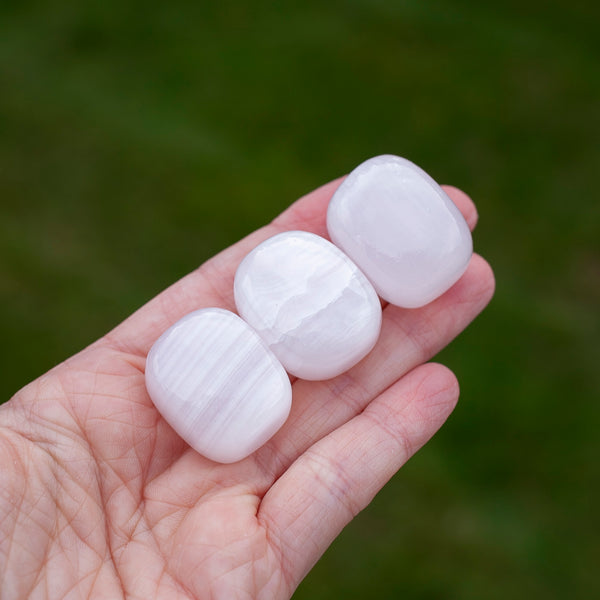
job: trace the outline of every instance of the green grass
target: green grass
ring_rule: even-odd
[[[594,574],[600,554],[598,503],[600,355],[600,204],[595,187],[600,160],[600,8],[592,2],[426,0],[322,2],[18,2],[5,0],[0,7],[0,317],[4,349],[1,395],[5,400],[26,382],[94,340],[175,279],[268,220],[303,193],[347,171],[371,155],[390,152],[411,158],[439,180],[464,188],[477,202],[481,217],[474,245],[495,267],[499,290],[488,311],[438,358],[456,370],[463,388],[460,406],[440,434],[390,484],[336,542],[298,590],[295,598],[541,599],[589,599],[600,595],[600,585]]]

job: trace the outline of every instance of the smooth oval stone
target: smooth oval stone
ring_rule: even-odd
[[[327,227],[331,240],[353,260],[369,279],[381,297],[392,304],[407,308],[415,308],[427,304],[445,292],[459,279],[466,269],[472,254],[472,238],[468,227],[461,213],[443,190],[428,174],[408,160],[393,155],[384,155],[367,160],[351,172],[332,197],[327,211]]]
[[[327,240],[308,232],[292,231],[277,235],[265,241],[248,254],[237,270],[234,282],[234,292],[237,309],[242,318],[257,331],[289,373],[304,379],[318,380],[331,378],[347,370],[361,359],[371,350],[378,338],[381,324],[381,305],[376,293],[366,278],[347,256]]]
[[[241,319],[231,312],[216,308],[206,308],[186,315],[162,334],[152,347],[147,358],[145,375],[147,389],[154,404],[165,419],[186,442],[205,457],[221,463],[230,463],[243,459],[264,444],[285,422],[291,406],[291,387],[289,378],[281,365],[259,336]]]

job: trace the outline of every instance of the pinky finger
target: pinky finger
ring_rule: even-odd
[[[454,408],[459,394],[458,384],[452,372],[439,364],[426,364],[417,368],[398,381],[368,405],[364,411],[315,444],[294,462],[263,498],[258,516],[267,528],[291,592],[346,525],[360,511],[368,505],[375,495],[406,461],[433,436]]]

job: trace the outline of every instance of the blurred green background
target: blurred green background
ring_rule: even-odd
[[[26,382],[97,338],[160,290],[227,245],[274,217],[294,199],[376,154],[393,153],[412,159],[439,181],[463,187],[477,202],[481,218],[474,245],[496,268],[498,293],[486,313],[438,358],[456,371],[462,386],[461,404],[442,431],[344,532],[299,588],[294,599],[357,598],[473,599],[600,598],[599,438],[600,412],[600,202],[596,193],[600,159],[600,4],[589,1],[354,0],[346,2],[94,2],[4,1],[0,5],[0,303],[3,353],[0,397],[7,399]]]

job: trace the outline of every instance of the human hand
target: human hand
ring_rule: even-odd
[[[368,503],[394,473],[436,432],[452,410],[458,398],[458,386],[453,374],[441,365],[425,363],[462,331],[492,298],[494,283],[492,272],[483,259],[475,254],[463,278],[444,295],[422,309],[408,310],[389,305],[384,308],[381,336],[372,352],[351,370],[329,381],[293,381],[293,406],[287,422],[267,444],[242,462],[224,465],[207,460],[188,447],[164,421],[151,402],[144,384],[145,357],[156,338],[183,315],[201,307],[215,306],[234,310],[233,279],[238,262],[256,245],[282,230],[303,229],[326,237],[325,216],[328,201],[339,184],[339,179],[302,198],[271,223],[219,254],[155,298],[103,338],[25,387],[0,409],[0,583],[3,599],[26,598],[225,598],[287,599],[338,533]],[[472,202],[459,189],[445,188],[472,228],[478,218]]]

